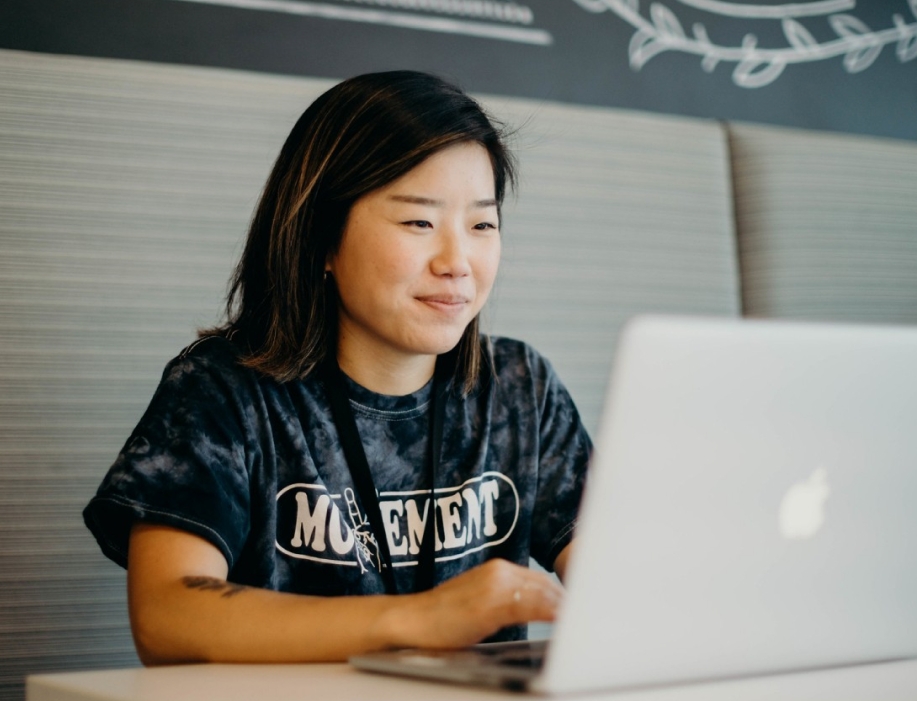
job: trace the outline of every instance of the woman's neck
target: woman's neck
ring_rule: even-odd
[[[342,371],[350,378],[363,387],[379,394],[395,396],[403,396],[415,392],[428,383],[433,376],[436,362],[436,355],[427,355],[379,354],[370,349],[364,349],[357,345],[342,342],[339,346],[337,360]]]

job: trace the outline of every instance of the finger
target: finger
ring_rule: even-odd
[[[522,623],[534,621],[553,621],[555,617],[563,596],[563,589],[551,578],[541,575],[537,577],[528,577],[510,592],[513,617]]]

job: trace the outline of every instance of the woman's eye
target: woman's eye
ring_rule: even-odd
[[[408,226],[419,228],[432,228],[432,224],[428,221],[424,220],[411,220],[404,223]]]
[[[476,224],[473,228],[477,230],[495,230],[497,229],[496,225],[489,222],[483,222]]]

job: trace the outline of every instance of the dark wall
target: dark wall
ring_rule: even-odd
[[[416,68],[448,75],[472,91],[877,135],[917,139],[917,0],[811,0],[807,2],[695,0],[517,0],[325,0],[316,3],[297,0],[5,0],[0,7],[0,48],[228,67],[278,73],[340,78],[362,72],[395,68]]]

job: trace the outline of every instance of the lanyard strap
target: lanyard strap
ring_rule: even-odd
[[[387,593],[399,594],[394,575],[390,551],[376,489],[347,393],[343,373],[335,361],[327,365],[325,376],[332,416],[342,443],[342,448],[353,482],[375,538],[378,555],[378,565]],[[434,375],[431,418],[429,474],[430,494],[426,510],[425,527],[419,555],[418,573],[416,590],[421,591],[431,588],[435,582],[435,540],[434,533],[436,517],[435,498],[435,482],[440,466],[445,408],[445,364],[438,358]]]

